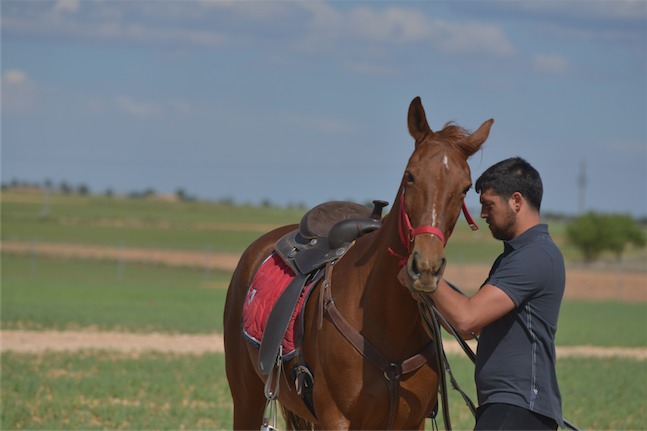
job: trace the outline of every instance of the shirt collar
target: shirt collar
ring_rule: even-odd
[[[510,252],[516,250],[532,242],[537,238],[544,235],[548,234],[548,224],[538,224],[528,229],[518,236],[508,241],[504,241],[504,252]]]

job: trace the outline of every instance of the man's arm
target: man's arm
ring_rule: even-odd
[[[487,284],[471,297],[464,296],[451,288],[445,281],[441,280],[437,289],[431,295],[436,306],[442,314],[459,333],[466,336],[480,333],[482,328],[503,316],[515,308],[515,302],[502,290],[493,285]]]

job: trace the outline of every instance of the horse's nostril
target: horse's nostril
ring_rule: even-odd
[[[411,276],[416,279],[420,277],[420,270],[418,260],[418,253],[414,251],[411,267]]]

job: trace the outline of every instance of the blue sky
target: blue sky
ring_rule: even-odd
[[[88,185],[94,193],[110,189],[122,193],[150,188],[168,194],[181,188],[204,199],[230,198],[240,203],[315,204],[329,199],[393,200],[413,144],[406,127],[406,110],[413,97],[421,95],[432,129],[438,129],[451,120],[473,131],[489,117],[496,120],[485,147],[470,160],[474,181],[489,165],[514,155],[523,156],[541,172],[545,186],[543,210],[574,214],[579,210],[577,178],[585,162],[587,179],[585,209],[647,216],[647,1],[343,1],[321,2],[289,1],[20,1],[2,0],[2,181],[20,180]],[[478,208],[478,195],[469,193],[468,205]]]

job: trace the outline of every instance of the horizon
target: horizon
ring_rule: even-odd
[[[107,198],[160,201],[183,203],[198,202],[239,207],[266,208],[274,208],[290,210],[300,210],[307,211],[316,205],[309,205],[304,202],[290,202],[282,204],[274,202],[270,198],[263,199],[259,202],[237,201],[234,197],[214,198],[202,198],[193,194],[188,190],[180,188],[173,192],[165,193],[157,191],[151,188],[140,190],[133,190],[122,193],[117,193],[111,188],[101,191],[93,190],[83,183],[74,186],[64,181],[59,186],[52,184],[48,185],[29,182],[23,182],[15,179],[8,183],[2,182],[0,192],[0,201],[3,192],[8,191],[30,194],[40,193],[43,207],[49,204],[47,200],[52,193],[60,196],[93,197],[103,197]],[[591,212],[609,215],[628,215],[641,224],[647,224],[647,214],[638,216],[627,213],[592,210],[587,210],[577,213],[559,212],[541,209],[541,217],[551,219],[573,219]],[[352,201],[373,208],[372,200]],[[468,208],[472,214],[478,214],[481,205],[474,206]],[[385,213],[390,213],[392,201],[388,201],[388,205],[384,209]],[[477,225],[482,220],[474,215]],[[464,217],[461,213],[459,221]]]
[[[121,2],[65,0],[24,1],[2,0],[1,17],[2,80],[1,107],[1,180],[82,184],[97,192],[112,188],[116,194],[149,189],[168,194],[182,189],[204,200],[233,199],[240,202],[314,205],[329,200],[393,200],[413,144],[406,125],[407,105],[420,95],[432,130],[452,121],[472,131],[489,118],[496,120],[484,148],[469,160],[473,180],[494,163],[512,156],[522,156],[539,171],[545,186],[542,208],[552,212],[573,214],[589,210],[647,216],[647,2],[627,0],[602,2],[521,0],[516,2],[488,0],[483,2],[355,1],[231,1],[210,0]],[[466,197],[469,207],[479,206],[476,192]]]

